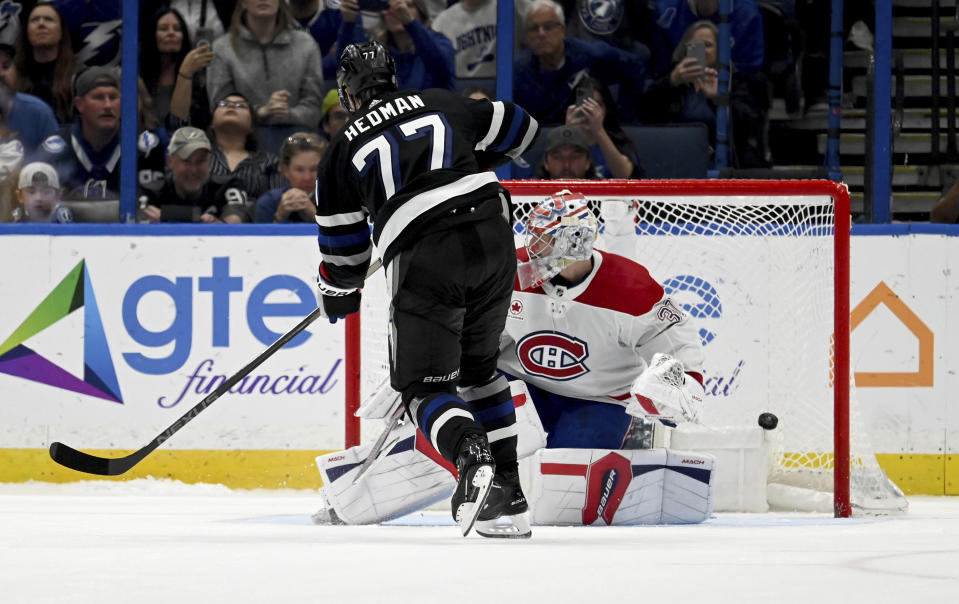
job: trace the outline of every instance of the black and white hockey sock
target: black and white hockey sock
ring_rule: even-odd
[[[483,426],[475,420],[467,403],[458,395],[442,392],[413,397],[409,403],[408,409],[418,428],[428,437],[429,441],[444,458],[455,464],[459,445],[468,433],[484,434]]]
[[[497,463],[497,468],[515,466],[516,458],[517,432],[515,409],[508,382],[502,375],[496,375],[483,384],[460,389],[460,394],[471,407],[473,418],[485,428],[492,452]]]

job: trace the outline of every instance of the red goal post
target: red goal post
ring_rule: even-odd
[[[729,306],[737,296],[768,296],[770,313],[785,312],[774,320],[763,316],[757,322],[768,326],[768,341],[791,353],[792,340],[806,337],[792,319],[816,322],[818,339],[802,351],[808,357],[809,373],[832,389],[832,417],[807,422],[823,424],[832,434],[831,451],[820,451],[814,461],[789,442],[781,453],[786,475],[797,469],[831,472],[835,516],[851,516],[850,483],[851,454],[850,445],[850,314],[849,289],[850,210],[848,188],[832,181],[718,180],[530,181],[503,181],[515,201],[514,228],[520,243],[524,216],[533,202],[564,188],[586,194],[598,216],[607,200],[639,204],[635,246],[642,249],[632,259],[645,265],[658,280],[670,278],[681,295],[703,284],[714,290],[750,273],[767,271],[762,259],[781,264],[770,269],[769,283],[806,279],[832,301],[822,302],[821,314],[814,314],[778,286],[762,284],[763,293],[751,291],[749,283],[734,283],[723,302]],[[361,424],[353,414],[372,384],[386,373],[386,302],[383,295],[367,294],[375,286],[368,281],[364,294],[363,313],[347,318],[345,358],[346,384],[346,446],[360,444]],[[713,389],[727,393],[738,376],[742,390],[744,367],[766,366],[769,391],[783,378],[772,365],[788,367],[783,373],[791,380],[790,359],[764,359],[762,349],[747,361],[741,361],[730,379],[727,372],[725,386],[713,382]],[[725,273],[700,279],[687,268],[716,255]],[[687,260],[681,268],[658,267],[659,259],[671,261],[699,245],[698,259]],[[723,321],[719,311],[706,311],[704,323]],[[785,421],[804,417],[802,408],[779,418]],[[728,333],[720,334],[719,341],[730,340],[733,325],[722,323]],[[704,342],[711,342],[713,327],[703,327]],[[830,448],[814,439],[809,440],[813,449]],[[763,379],[758,379],[754,392],[762,392]],[[780,302],[797,306],[780,311]],[[703,303],[689,306],[696,315]],[[742,275],[737,276],[737,262],[742,262]],[[832,342],[819,342],[824,333]],[[710,294],[696,300],[721,297]],[[802,381],[791,389],[802,390]],[[370,280],[384,281],[375,274]],[[786,245],[784,250],[766,251]]]

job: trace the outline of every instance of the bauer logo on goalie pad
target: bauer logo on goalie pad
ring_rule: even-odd
[[[589,372],[585,362],[589,355],[587,344],[583,341],[559,332],[541,331],[527,335],[516,344],[516,352],[519,362],[527,373],[559,381],[570,380]]]

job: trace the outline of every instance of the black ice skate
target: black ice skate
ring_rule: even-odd
[[[528,516],[528,504],[521,487],[517,469],[496,472],[486,504],[476,520],[476,532],[482,536],[493,538],[531,538],[531,531]]]
[[[451,509],[454,518],[459,525],[464,537],[470,531],[489,494],[495,469],[495,465],[486,437],[478,434],[470,434],[464,438],[457,456],[456,463],[459,479],[451,500]]]

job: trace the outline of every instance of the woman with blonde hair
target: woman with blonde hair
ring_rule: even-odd
[[[208,68],[207,86],[211,99],[220,99],[229,91],[238,91],[252,104],[256,116],[261,125],[258,134],[260,144],[268,151],[275,152],[284,138],[294,131],[315,127],[320,121],[324,86],[319,48],[310,34],[297,28],[292,19],[289,7],[284,0],[238,0],[229,31],[213,42],[214,59]]]

